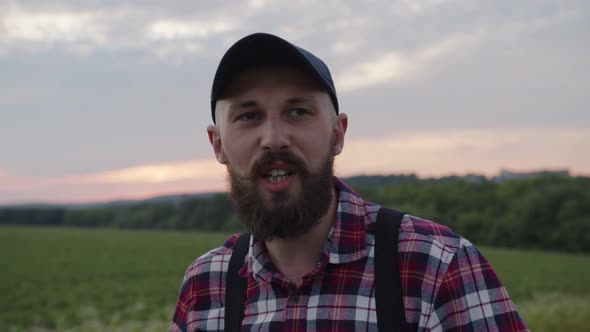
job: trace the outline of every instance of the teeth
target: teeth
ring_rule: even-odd
[[[287,171],[280,169],[275,169],[268,173],[270,177],[271,176],[274,177],[287,175]]]
[[[282,182],[286,180],[286,176],[272,177],[272,176],[267,178],[273,183],[277,183]]]
[[[279,169],[275,169],[267,173],[267,178],[273,183],[278,183],[286,180],[287,176],[291,173],[285,170]]]

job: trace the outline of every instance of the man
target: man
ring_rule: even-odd
[[[314,55],[275,36],[267,34],[255,34],[243,38],[231,47],[221,60],[213,82],[211,105],[214,124],[206,128],[217,160],[227,168],[232,200],[241,219],[251,234],[246,258],[240,265],[239,274],[247,283],[241,326],[243,330],[270,331],[377,331],[374,254],[376,214],[380,207],[364,200],[333,174],[334,157],[341,153],[348,124],[347,114],[340,113],[334,84],[327,66]],[[403,307],[404,331],[472,330],[511,331],[527,330],[504,288],[488,263],[470,242],[454,234],[446,227],[406,214],[401,221],[397,246],[399,254],[393,252],[388,256],[398,256]],[[238,238],[236,234],[218,248],[200,257],[187,269],[170,331],[224,330],[227,269]]]

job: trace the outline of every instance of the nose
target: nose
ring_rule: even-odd
[[[265,122],[262,128],[261,140],[260,144],[262,149],[268,151],[276,152],[280,151],[287,150],[291,147],[291,141],[287,126],[284,125],[279,117],[269,117]]]

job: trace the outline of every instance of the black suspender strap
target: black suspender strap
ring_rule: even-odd
[[[382,207],[378,212],[376,224],[375,241],[375,290],[377,318],[379,331],[403,331],[405,324],[405,320],[402,291],[401,279],[398,264],[398,244],[399,230],[404,213],[394,210]]]
[[[238,273],[244,262],[249,248],[250,233],[242,233],[233,248],[233,252],[230,260],[226,276],[225,303],[224,331],[228,331],[237,332],[241,330],[242,322],[244,315],[244,310],[246,297],[247,279],[242,277]]]
[[[401,281],[398,264],[398,244],[399,230],[404,213],[394,210],[382,207],[378,212],[376,224],[375,241],[375,291],[378,326],[378,331],[403,331],[405,323]],[[249,247],[250,233],[242,233],[234,246],[226,277],[225,308],[225,331],[231,331],[236,332],[240,331],[244,315],[247,280],[239,276],[238,272],[243,265]]]

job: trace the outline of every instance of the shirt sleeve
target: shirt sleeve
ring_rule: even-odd
[[[180,292],[171,324],[168,332],[187,332],[187,307],[188,309],[187,300],[187,286],[188,280],[185,279],[181,288]]]
[[[518,313],[506,290],[489,263],[473,245],[468,244],[458,250],[449,265],[433,303],[433,309],[427,324],[430,331],[529,331]]]
[[[230,260],[232,251],[231,250],[240,235],[239,233],[228,238],[222,246],[211,250],[198,258],[186,269],[169,332],[181,332],[194,331],[199,329],[200,324],[205,324],[208,330],[222,329],[223,323],[223,311],[219,309],[223,306],[225,291],[223,286],[225,278],[224,275]]]

